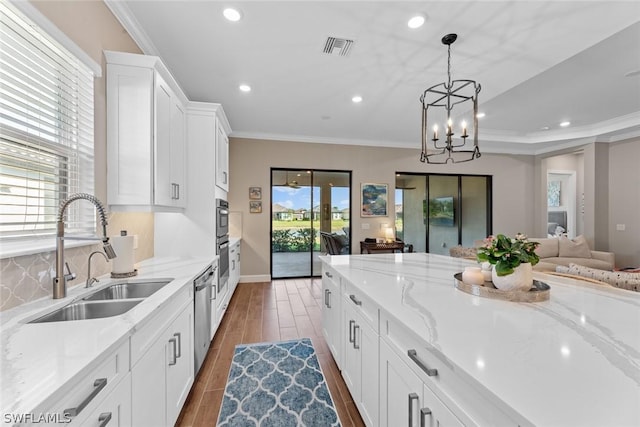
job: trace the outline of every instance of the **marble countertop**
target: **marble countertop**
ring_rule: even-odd
[[[186,286],[192,286],[192,279],[214,261],[206,258],[153,258],[138,264],[138,275],[128,280],[137,281],[148,279],[173,279],[168,284],[124,314],[119,316],[89,320],[32,324],[26,323],[81,298],[87,294],[125,279],[110,279],[108,275],[101,278],[99,283],[87,290],[82,283],[69,288],[67,298],[56,300],[45,298],[0,313],[0,343],[1,347],[0,368],[0,410],[3,415],[9,413],[18,414],[43,412],[52,405],[51,396],[63,385],[83,375],[92,368],[97,358],[124,343],[134,331],[151,318],[156,310],[171,303],[171,297]]]
[[[640,426],[640,294],[615,288],[535,272],[533,277],[550,285],[550,299],[544,302],[522,303],[494,300],[471,295],[455,289],[453,275],[475,262],[461,259],[421,253],[339,256],[326,256],[320,258],[347,280],[365,293],[390,316],[417,334],[438,351],[460,372],[477,383],[500,405],[505,404],[535,425],[556,426]]]

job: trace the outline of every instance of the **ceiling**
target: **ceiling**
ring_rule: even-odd
[[[483,152],[542,153],[595,141],[611,142],[640,135],[640,1],[302,1],[137,1],[106,0],[107,4],[145,53],[160,56],[190,100],[221,103],[233,130],[231,136],[295,141],[420,148],[421,94],[428,87],[447,80],[447,51],[440,38],[448,33],[458,33],[458,39],[452,46],[451,71],[453,79],[472,79],[480,83],[479,110],[487,115],[479,120],[479,143]],[[328,36],[355,40],[348,56],[322,53]],[[221,12],[231,5],[243,13],[240,22],[226,21]],[[424,26],[409,30],[407,20],[418,12],[427,17]],[[238,89],[240,84],[249,84],[253,90],[245,94]],[[351,100],[354,95],[362,95],[362,102],[355,104]],[[570,127],[559,128],[561,121],[571,121]]]

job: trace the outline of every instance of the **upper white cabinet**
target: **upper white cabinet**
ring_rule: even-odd
[[[112,208],[127,207],[150,208],[184,208],[186,204],[185,174],[186,144],[185,107],[187,100],[159,58],[152,56],[104,51],[107,62],[107,155],[108,203]]]
[[[229,191],[229,143],[228,134],[231,132],[227,121],[220,116],[217,121],[216,134],[216,185],[225,191]]]

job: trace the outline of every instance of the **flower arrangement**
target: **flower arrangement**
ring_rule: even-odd
[[[477,249],[477,260],[480,262],[488,262],[494,265],[494,269],[498,276],[505,276],[513,273],[515,268],[522,263],[531,263],[532,266],[539,262],[539,258],[535,251],[536,247],[540,244],[537,242],[529,241],[526,235],[519,233],[513,238],[500,234],[495,236],[490,236],[484,240],[484,245]]]

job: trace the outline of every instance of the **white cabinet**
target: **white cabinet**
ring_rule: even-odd
[[[341,303],[341,297],[340,278],[335,271],[326,267],[323,270],[322,281],[323,295],[322,318],[322,332],[335,361],[340,369],[342,366],[342,323],[341,318],[342,314]]]
[[[44,411],[34,411],[34,413],[56,414],[56,420],[49,420],[46,425],[84,426],[89,425],[99,425],[98,420],[101,414],[107,414],[111,411],[111,418],[119,420],[117,424],[111,420],[109,425],[118,425],[127,426],[131,425],[131,404],[129,343],[128,339],[115,350],[97,360],[94,367],[85,374],[61,388],[58,393],[50,399],[55,402]],[[110,416],[104,415],[103,420]],[[34,422],[34,426],[41,423]]]
[[[240,278],[240,270],[241,255],[240,251],[241,247],[241,240],[239,240],[230,246],[229,253],[229,300],[230,300],[239,282]]]
[[[377,309],[360,293],[348,285],[344,286],[345,292],[342,303],[343,355],[342,375],[365,424],[370,427],[378,426],[379,385],[378,380],[379,371],[378,364],[379,357],[378,340],[378,320]]]
[[[186,98],[158,57],[106,51],[107,69],[107,175],[108,204],[116,209],[128,207],[149,208],[179,208],[185,206],[185,161],[186,157],[185,108]]]
[[[194,379],[193,304],[192,299],[180,304],[179,313],[176,318],[172,306],[157,314],[132,343],[132,353],[145,352],[135,360],[132,370],[132,422],[134,426],[142,425],[165,426],[174,425],[187,396]],[[182,299],[180,294],[178,301]],[[169,318],[169,323],[165,325]]]
[[[229,191],[229,140],[226,132],[221,123],[217,128],[216,139],[216,185],[225,191]]]
[[[463,426],[462,422],[450,411],[420,379],[416,374],[388,345],[385,340],[381,340],[380,347],[380,415],[381,425],[387,426],[430,427],[449,427]]]

